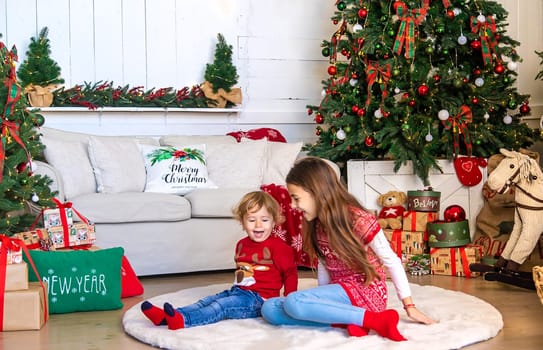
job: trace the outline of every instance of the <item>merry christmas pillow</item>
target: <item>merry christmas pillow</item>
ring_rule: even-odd
[[[198,188],[206,188],[215,187],[211,181],[209,180],[205,156],[205,145],[196,145],[179,147],[169,146],[150,146],[142,145],[141,148],[145,164],[147,174],[146,179],[145,192],[171,193],[172,194],[184,195]]]

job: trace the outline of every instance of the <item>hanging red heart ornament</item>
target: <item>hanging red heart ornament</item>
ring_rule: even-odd
[[[474,186],[480,183],[482,179],[482,174],[479,168],[480,160],[475,157],[458,157],[454,159],[454,165],[457,176],[460,182],[461,183],[466,186]]]

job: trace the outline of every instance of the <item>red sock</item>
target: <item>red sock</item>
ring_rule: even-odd
[[[147,301],[144,301],[141,305],[141,309],[144,315],[155,325],[166,325],[166,320],[164,310],[161,309],[155,306],[151,303]]]
[[[399,320],[399,316],[396,310],[391,309],[381,312],[373,312],[366,310],[364,317],[362,326],[371,329],[375,331],[380,335],[395,341],[403,341],[407,339],[402,336],[397,328]]]
[[[174,330],[184,328],[184,319],[182,315],[170,304],[169,303],[165,303],[164,305],[164,309],[166,320],[168,327],[170,330]]]
[[[351,324],[346,327],[349,335],[355,337],[362,337],[368,335],[369,331],[368,329],[357,325]]]

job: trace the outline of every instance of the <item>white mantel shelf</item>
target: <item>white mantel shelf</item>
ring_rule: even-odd
[[[100,135],[140,135],[157,136],[169,134],[184,134],[219,135],[240,129],[239,122],[240,108],[177,108],[155,107],[104,107],[93,110],[83,107],[41,107],[43,108],[31,108],[45,117],[45,127],[57,128],[64,130],[89,133]]]

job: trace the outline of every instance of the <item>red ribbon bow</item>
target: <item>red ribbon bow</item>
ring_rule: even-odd
[[[371,101],[372,87],[375,82],[379,83],[381,87],[382,97],[382,102],[388,96],[387,85],[391,77],[391,69],[390,64],[387,64],[383,67],[379,66],[378,62],[372,61],[367,64],[366,80],[368,84],[367,86],[368,94],[366,102],[366,106],[370,104]]]
[[[427,6],[417,9],[410,10],[404,2],[400,1],[396,1],[394,5],[396,12],[400,19],[400,24],[393,48],[396,54],[400,55],[405,43],[405,52],[404,54],[405,58],[409,59],[414,57],[415,47],[415,27],[425,20],[427,12]]]
[[[447,130],[451,129],[453,134],[453,142],[454,152],[457,156],[460,152],[459,148],[460,134],[463,134],[468,156],[471,156],[472,146],[468,126],[468,124],[472,122],[472,112],[470,108],[463,104],[460,108],[460,112],[455,116],[451,116],[446,120],[442,122],[444,126]]]
[[[492,53],[497,54],[498,46],[498,41],[495,35],[496,29],[495,19],[491,16],[486,16],[484,22],[480,22],[476,16],[471,16],[470,20],[472,33],[480,35],[481,45],[481,50],[484,63],[487,65],[492,63]]]

